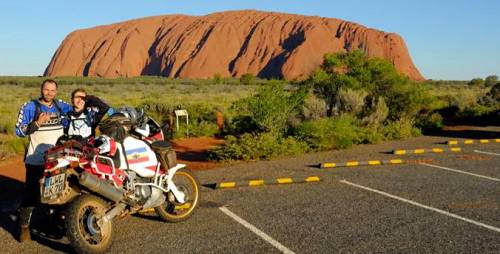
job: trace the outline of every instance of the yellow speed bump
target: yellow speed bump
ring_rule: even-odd
[[[359,161],[351,161],[347,162],[331,163],[332,162],[327,163],[323,163],[318,166],[321,168],[330,168],[347,167],[368,166],[386,165],[393,164],[400,164],[404,163],[404,161],[400,159],[394,159],[390,160],[379,160]]]
[[[241,187],[255,187],[268,185],[285,184],[303,183],[318,182],[321,180],[318,176],[310,176],[305,178],[291,177],[284,177],[273,179],[258,179],[246,181],[223,182],[211,184],[203,184],[205,186],[216,189],[223,189]]]
[[[437,148],[423,149],[403,150],[393,150],[393,152],[392,153],[396,155],[413,154],[435,153],[454,152],[460,152],[462,148],[458,147],[451,147],[449,148]]]
[[[446,142],[449,145],[469,144],[481,144],[496,143],[500,143],[500,139],[467,139],[465,140],[460,141],[456,140],[450,140]]]

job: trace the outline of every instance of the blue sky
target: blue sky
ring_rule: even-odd
[[[46,1],[34,0],[19,1],[3,0],[0,4],[0,22],[2,28],[0,32],[0,75],[41,75],[60,43],[68,33],[76,29],[89,27],[142,17],[170,14],[202,15],[227,10],[252,9],[339,18],[359,23],[366,26],[402,35],[405,40],[415,64],[426,78],[454,80],[469,80],[475,77],[485,77],[492,74],[500,76],[500,1],[492,0],[424,0],[418,1],[392,0],[366,1],[309,0],[305,1],[287,0],[254,0],[170,1],[148,0],[144,1],[130,0],[99,0],[76,1],[50,0]]]

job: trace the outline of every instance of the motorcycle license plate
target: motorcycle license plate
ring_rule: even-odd
[[[43,196],[46,197],[50,197],[55,195],[58,194],[64,190],[65,184],[65,173],[57,175],[45,179]]]

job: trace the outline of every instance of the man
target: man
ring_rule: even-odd
[[[63,135],[63,121],[62,116],[72,111],[72,106],[60,100],[56,100],[57,90],[57,84],[55,80],[47,79],[41,83],[41,98],[27,102],[21,107],[16,125],[16,134],[21,137],[28,137],[29,142],[26,149],[25,158],[26,177],[25,180],[25,191],[20,209],[19,224],[20,222],[19,241],[31,240],[29,226],[32,212],[39,199],[39,181],[43,175],[44,167],[44,153],[55,144],[59,137]]]
[[[73,112],[69,114],[69,122],[65,129],[65,133],[71,136],[77,135],[83,138],[87,138],[95,135],[95,130],[98,124],[103,117],[108,111],[112,111],[109,106],[96,96],[88,95],[84,89],[78,88],[73,91],[71,95],[71,100],[73,107]]]

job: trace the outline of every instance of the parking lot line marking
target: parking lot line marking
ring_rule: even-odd
[[[295,252],[294,252],[283,245],[268,235],[251,224],[237,215],[230,211],[228,208],[224,207],[219,207],[219,208],[222,212],[236,221],[266,241],[279,250],[283,253],[288,254],[295,254]]]
[[[359,164],[359,162],[355,161],[349,161],[351,162],[347,162],[346,165],[346,166],[350,167],[351,166],[358,166]]]
[[[489,152],[477,150],[474,150],[474,152],[479,153],[491,155],[498,156],[500,156],[500,154],[498,153]]]
[[[371,165],[381,165],[381,161],[379,160],[371,160],[373,161],[368,161],[368,164]]]
[[[490,180],[500,182],[500,179],[492,177],[476,174],[465,171],[440,166],[426,163],[420,163],[420,165],[425,165],[425,166],[437,168],[454,172],[464,174],[473,176]]]
[[[429,210],[448,216],[457,219],[473,224],[477,226],[483,227],[496,232],[500,233],[500,228],[499,228],[486,224],[470,219],[451,213],[444,210],[428,206],[417,202],[410,200],[381,191],[360,185],[344,180],[342,180],[339,182],[358,188],[379,194],[396,200],[416,206]]]

